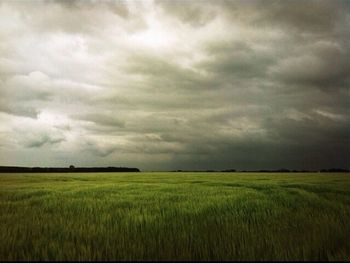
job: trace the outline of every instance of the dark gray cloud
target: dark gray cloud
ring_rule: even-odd
[[[225,12],[228,18],[236,22],[238,21],[247,24],[251,26],[266,27],[274,29],[288,30],[292,33],[305,33],[317,35],[321,37],[325,34],[329,34],[333,32],[337,26],[343,26],[342,24],[346,18],[349,9],[349,5],[346,0],[337,0],[333,1],[321,0],[311,0],[307,1],[297,0],[275,1],[252,0],[248,1],[240,0],[238,1],[217,1],[216,4],[221,7],[221,10]]]
[[[216,18],[217,13],[215,9],[211,8],[208,1],[190,1],[186,3],[185,1],[156,1],[157,5],[164,11],[168,14],[176,18],[185,23],[195,27],[202,26]]]
[[[252,46],[244,42],[238,41],[222,41],[218,42],[208,43],[208,44],[205,50],[210,56],[206,61],[202,61],[198,66],[208,72],[216,74],[220,78],[224,77],[223,81],[233,81],[236,79],[240,80],[243,79],[262,78],[266,77],[268,67],[274,63],[276,58],[272,57],[270,53],[254,49]]]
[[[117,127],[123,127],[125,126],[125,122],[122,120],[118,118],[112,113],[107,113],[103,114],[99,113],[89,113],[85,114],[77,114],[70,116],[74,119],[82,120],[95,123],[95,124],[99,125]]]
[[[343,46],[335,41],[320,41],[295,52],[291,56],[281,60],[273,70],[276,77],[281,79],[281,81],[293,84],[307,85],[325,89],[343,87],[347,88],[349,83],[350,63],[349,54],[346,46]]]
[[[26,142],[25,146],[30,148],[35,147],[40,147],[44,145],[45,144],[55,144],[60,142],[64,140],[65,139],[59,138],[51,138],[47,135],[45,135],[40,137],[39,137],[32,140]]]
[[[332,167],[350,168],[350,88],[350,4],[346,1],[302,0],[270,1],[150,1],[1,1],[0,6],[0,164],[25,165],[136,166],[145,170],[184,169],[270,169],[277,168],[314,169]]]
[[[40,113],[37,109],[30,107],[13,106],[9,105],[4,101],[2,101],[0,105],[0,112],[2,112],[13,115],[28,117],[33,118],[37,118],[38,114]]]

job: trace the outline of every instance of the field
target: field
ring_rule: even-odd
[[[0,260],[350,260],[350,174],[342,173],[152,173],[93,173],[29,174],[0,174]]]

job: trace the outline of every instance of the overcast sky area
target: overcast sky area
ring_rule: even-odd
[[[142,170],[209,169],[270,169],[287,168],[291,169],[350,168],[350,1],[150,1],[2,1],[0,3],[0,165],[35,166],[120,166],[137,167]]]

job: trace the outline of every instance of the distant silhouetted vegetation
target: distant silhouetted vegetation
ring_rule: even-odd
[[[338,172],[350,172],[350,170],[346,169],[334,168],[330,168],[332,169],[322,169],[321,172],[331,172],[329,173]]]
[[[294,170],[296,169],[291,170],[284,168],[280,169],[273,169],[243,170],[230,169],[220,170],[175,170],[171,172],[224,172],[253,173],[290,173],[288,172],[295,173],[306,173],[325,172],[333,173],[338,172],[350,172],[350,170],[349,169],[335,168],[316,170],[304,170],[306,169],[298,170]]]
[[[137,168],[119,167],[75,167],[72,165],[70,165],[69,168],[59,167],[27,167],[5,166],[0,166],[0,172],[7,173],[56,173],[79,172],[77,173],[86,172],[139,172],[141,171]]]
[[[236,170],[234,169],[229,169],[225,170],[220,171],[222,172],[236,172]]]

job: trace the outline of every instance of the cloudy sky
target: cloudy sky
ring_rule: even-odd
[[[137,167],[144,170],[203,169],[273,169],[278,168],[301,169],[314,169],[335,167],[350,168],[350,1],[271,1],[28,1],[0,0],[0,165],[45,166],[122,166]]]

